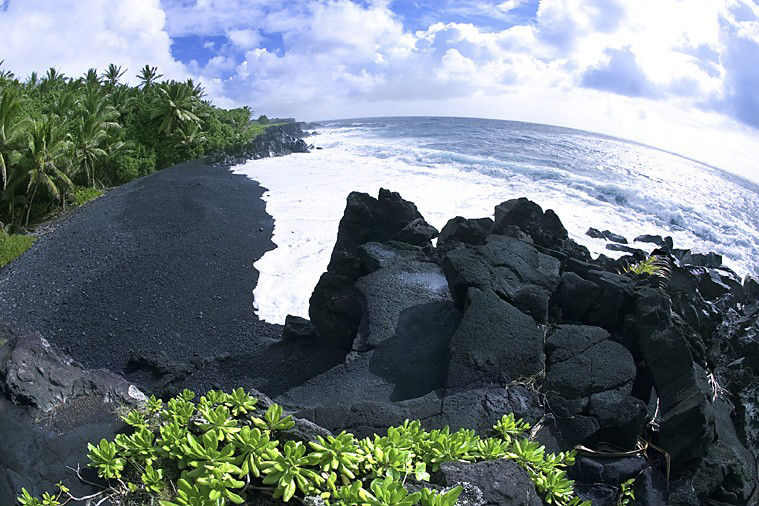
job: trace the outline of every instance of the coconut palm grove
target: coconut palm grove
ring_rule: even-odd
[[[68,206],[80,204],[100,194],[104,188],[119,185],[163,168],[216,151],[225,151],[244,144],[265,127],[251,121],[251,110],[247,107],[229,110],[217,108],[204,98],[204,89],[192,81],[165,81],[157,68],[146,64],[138,73],[140,84],[134,88],[119,81],[130,70],[111,63],[103,72],[93,68],[80,77],[71,77],[53,67],[42,75],[34,72],[25,79],[18,79],[11,70],[0,68],[0,220],[7,232],[37,222]]]

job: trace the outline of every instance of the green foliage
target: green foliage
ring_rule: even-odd
[[[88,456],[90,460],[89,466],[97,469],[98,474],[101,478],[112,479],[120,478],[126,463],[126,459],[119,455],[118,446],[114,443],[109,442],[105,439],[102,439],[98,447],[89,443],[88,446],[89,451]]]
[[[670,266],[668,261],[665,257],[658,255],[651,255],[646,260],[628,265],[624,268],[624,272],[628,272],[638,276],[645,275],[650,275],[668,278],[670,275]]]
[[[635,478],[631,478],[621,483],[620,487],[620,491],[617,500],[617,506],[628,506],[633,503],[635,499],[634,490],[634,486]]]
[[[0,71],[0,222],[22,224],[37,221],[70,202],[80,205],[98,194],[94,189],[122,184],[166,167],[215,152],[236,151],[270,125],[253,122],[248,107],[223,111],[205,100],[203,88],[192,82],[162,81],[157,68],[146,65],[139,71],[140,87],[131,87],[120,83],[127,70],[112,63],[103,73],[91,68],[81,78],[72,78],[51,67],[41,78],[35,71],[23,83],[7,71]]]
[[[245,503],[251,489],[286,502],[319,495],[327,504],[369,506],[454,506],[462,490],[459,486],[441,493],[427,488],[411,493],[403,486],[409,478],[425,483],[443,462],[472,462],[497,459],[511,459],[527,472],[546,503],[561,506],[575,506],[582,503],[573,495],[573,482],[567,478],[565,468],[574,464],[574,453],[546,454],[545,448],[527,437],[529,425],[509,415],[503,416],[493,428],[494,437],[481,437],[471,430],[450,431],[447,427],[426,432],[419,421],[405,421],[402,425],[389,428],[385,436],[376,435],[359,440],[346,431],[304,443],[286,434],[294,425],[291,415],[284,416],[281,406],[272,403],[264,410],[257,399],[241,388],[229,393],[211,390],[195,402],[195,394],[188,390],[164,402],[152,396],[143,408],[124,414],[123,419],[131,428],[131,434],[118,434],[113,443],[103,439],[98,446],[88,444],[90,465],[112,486],[101,493],[115,499],[121,504],[144,503],[146,497],[162,506],[220,506]],[[25,506],[56,506],[59,498],[65,496],[68,502],[76,500],[64,487],[58,498],[47,495],[37,500],[24,489],[18,501]],[[627,497],[632,485],[624,485],[620,500]]]
[[[83,187],[75,186],[72,191],[71,201],[72,205],[76,206],[80,206],[94,199],[103,195],[103,191],[95,188],[89,187]]]
[[[36,238],[31,236],[8,234],[4,231],[0,229],[0,267],[1,267],[9,263],[30,248],[36,240]]]

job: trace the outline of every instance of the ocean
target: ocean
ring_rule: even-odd
[[[254,306],[259,318],[272,323],[283,323],[287,314],[308,317],[308,298],[328,263],[348,193],[359,190],[376,196],[380,187],[387,188],[414,202],[426,220],[439,229],[456,215],[471,218],[492,216],[498,202],[524,196],[557,213],[573,239],[589,248],[591,253],[617,257],[622,255],[605,249],[606,241],[584,235],[589,226],[625,236],[633,247],[651,251],[652,244],[632,242],[640,234],[672,235],[676,247],[723,254],[725,264],[741,275],[759,275],[759,185],[730,173],[681,156],[625,140],[567,128],[519,122],[468,118],[432,117],[390,117],[319,122],[316,135],[306,140],[323,149],[309,153],[251,161],[231,169],[255,180],[268,190],[264,195],[267,211],[274,219],[274,248],[254,264],[261,274],[254,295]]]

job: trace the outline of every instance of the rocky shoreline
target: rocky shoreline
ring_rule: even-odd
[[[105,405],[113,400],[112,391],[135,393],[134,384],[150,394],[170,395],[182,388],[243,387],[269,395],[316,431],[350,430],[358,436],[379,432],[408,418],[420,419],[425,427],[472,428],[482,433],[504,414],[511,413],[534,424],[535,437],[552,452],[580,449],[578,461],[570,472],[580,496],[597,504],[614,504],[621,482],[635,477],[636,504],[752,504],[756,500],[759,429],[756,418],[759,317],[759,284],[750,277],[740,281],[712,257],[681,253],[663,239],[656,253],[665,267],[653,274],[626,272],[636,256],[592,259],[587,250],[570,239],[557,214],[523,198],[497,205],[494,216],[478,219],[452,218],[440,232],[428,224],[410,201],[383,189],[377,198],[356,192],[349,195],[330,263],[311,297],[310,320],[289,317],[283,329],[261,323],[221,342],[205,334],[208,326],[171,338],[171,346],[148,345],[126,357],[125,348],[135,344],[127,332],[109,345],[106,331],[93,322],[101,341],[94,348],[121,347],[120,360],[101,361],[67,339],[68,319],[13,319],[21,334],[6,329],[0,354],[0,384],[6,397],[2,416],[13,421],[0,425],[0,439],[18,438],[57,466],[84,454],[84,440],[93,441],[119,430],[119,422]],[[536,504],[534,486],[520,469],[491,469],[497,463],[454,464],[432,479],[442,487],[465,481],[481,491],[479,504]],[[66,476],[65,468],[36,466],[8,451],[0,459],[0,497],[5,501],[23,485],[38,493]],[[229,293],[217,304],[212,297],[235,275],[228,272],[215,290],[193,286],[198,302],[219,308],[202,314],[220,325],[233,314],[242,318]],[[42,265],[50,245],[40,240],[39,250],[13,268],[30,272]],[[94,373],[64,357],[53,343],[62,343],[76,360],[126,375],[126,383],[111,373]],[[62,235],[85,228],[97,210],[94,206],[58,229]],[[181,330],[195,309],[179,307],[171,324]],[[176,260],[180,263],[209,250],[205,245]],[[0,297],[8,297],[8,283],[0,285]],[[23,371],[63,371],[43,376]],[[251,291],[254,277],[242,284]],[[124,206],[115,196],[110,206]]]

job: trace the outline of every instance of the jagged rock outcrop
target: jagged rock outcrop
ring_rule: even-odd
[[[302,123],[294,122],[267,128],[264,132],[253,139],[247,144],[238,150],[230,153],[218,153],[210,155],[210,161],[216,165],[223,166],[228,166],[242,164],[249,160],[254,160],[262,158],[283,156],[294,153],[309,153],[309,145],[302,139],[308,135],[302,129]]]
[[[334,430],[349,428],[367,434],[408,418],[420,418],[426,426],[466,423],[483,431],[499,413],[511,412],[541,422],[537,437],[552,451],[569,450],[578,444],[602,454],[632,452],[629,457],[594,459],[578,477],[578,494],[605,503],[614,503],[621,480],[640,475],[635,489],[645,504],[694,504],[712,499],[739,505],[755,489],[759,431],[752,391],[759,394],[758,283],[751,277],[742,282],[712,254],[677,253],[670,238],[638,236],[635,241],[657,243],[663,271],[655,276],[627,274],[623,266],[646,253],[620,244],[636,256],[615,260],[602,256],[595,260],[570,238],[557,215],[522,197],[496,206],[494,219],[451,219],[441,231],[436,249],[428,243],[434,236],[412,204],[383,189],[379,199],[352,193],[329,267],[311,302],[317,302],[335,275],[344,281],[332,298],[347,297],[355,304],[356,314],[345,312],[344,344],[354,343],[346,363],[286,395],[283,400],[303,409],[300,413]],[[347,402],[339,406],[306,402],[318,391],[328,391],[336,380],[360,386],[361,395],[339,388]],[[402,373],[391,362],[406,353],[424,356],[420,376]],[[418,294],[400,282],[418,268],[438,291]],[[420,322],[447,320],[446,332],[411,325],[405,314]],[[450,307],[439,313],[448,296],[440,291],[441,270],[447,283]],[[414,348],[408,332],[411,327],[425,348]],[[322,306],[312,304],[313,316],[323,320]],[[335,325],[321,325],[321,338]],[[678,485],[666,487],[666,472]],[[403,358],[401,368],[419,365]],[[402,229],[428,232],[401,235]],[[430,388],[408,387],[421,381]],[[396,346],[403,335],[404,351]],[[497,394],[499,384],[508,394]]]

